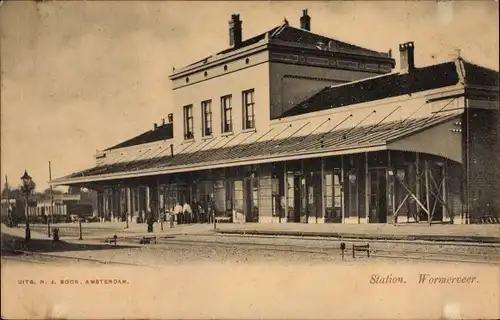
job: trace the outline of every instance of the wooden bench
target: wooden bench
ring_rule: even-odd
[[[363,245],[354,245],[353,243],[352,250],[352,255],[354,259],[355,257],[355,253],[356,251],[361,252],[365,252],[367,253],[367,257],[370,257],[370,249],[369,244]]]
[[[224,216],[222,217],[215,217],[216,222],[218,223],[222,222],[222,223],[226,222],[224,223],[230,223],[231,221],[231,217]]]
[[[144,236],[146,237],[142,237],[141,241],[140,239],[140,244],[150,244],[152,240],[155,245],[157,243],[156,236]]]
[[[117,241],[118,237],[116,235],[112,236],[114,237],[106,238],[105,242],[107,243],[111,243],[110,244],[114,242],[115,245],[117,245]]]

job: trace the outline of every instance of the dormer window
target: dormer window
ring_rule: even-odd
[[[194,138],[193,117],[193,106],[191,105],[186,105],[188,106],[184,106],[184,138],[185,140],[189,140]]]

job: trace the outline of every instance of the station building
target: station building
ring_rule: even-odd
[[[135,219],[149,212],[157,216],[160,211],[172,209],[177,202],[204,203],[213,198],[217,215],[231,217],[233,222],[288,223],[399,223],[420,220],[455,223],[479,223],[499,215],[500,186],[498,72],[469,62],[460,57],[437,65],[416,66],[414,58],[416,47],[412,41],[399,45],[399,68],[391,52],[378,52],[311,32],[311,18],[305,9],[298,29],[286,22],[260,35],[243,40],[240,15],[232,15],[229,24],[229,48],[175,71],[170,76],[175,104],[164,120],[142,134],[97,153],[94,167],[53,180],[52,184],[91,188],[99,192],[98,211],[100,216],[110,219]]]

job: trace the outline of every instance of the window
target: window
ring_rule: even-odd
[[[255,127],[254,101],[254,89],[243,92],[243,129],[254,129]]]
[[[226,133],[231,132],[233,131],[232,124],[232,112],[231,99],[231,95],[229,95],[221,98],[222,123],[222,133]]]
[[[194,138],[193,123],[193,106],[191,105],[187,105],[189,106],[184,106],[184,139],[187,140],[192,139]]]
[[[201,105],[202,107],[202,136],[204,137],[213,135],[212,134],[212,117],[211,104],[211,100],[206,100],[208,101],[203,101]]]

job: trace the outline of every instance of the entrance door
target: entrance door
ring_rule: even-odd
[[[369,196],[370,201],[369,208],[369,223],[387,223],[387,185],[386,168],[377,168],[369,170],[370,188]]]
[[[297,222],[307,223],[308,211],[308,197],[306,180],[304,175],[300,174],[301,175],[294,175],[293,178],[294,192],[293,196],[294,202],[293,221],[299,223]]]
[[[324,178],[324,182],[325,188],[324,192],[325,202],[325,222],[342,223],[341,194],[340,171],[334,171],[332,172],[326,172]]]
[[[303,223],[308,223],[309,213],[309,206],[308,187],[305,176],[301,174],[300,179],[300,222]]]
[[[244,187],[244,207],[246,219],[246,222],[258,222],[258,218],[259,214],[258,209],[258,178],[245,178]]]
[[[299,175],[295,175],[293,176],[294,196],[293,195],[294,203],[294,210],[293,221],[296,222],[300,222],[300,219],[302,211],[303,211],[302,207],[301,192],[301,176]]]

